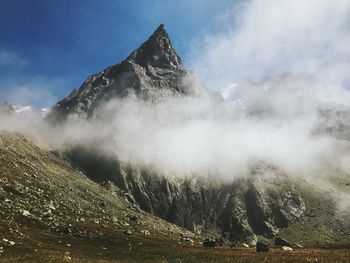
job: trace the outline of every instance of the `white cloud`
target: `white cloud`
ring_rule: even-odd
[[[286,72],[304,72],[313,74],[326,81],[338,83],[349,81],[350,56],[350,48],[348,44],[350,40],[350,2],[346,0],[333,1],[327,0],[310,0],[306,1],[288,0],[275,1],[271,0],[255,0],[249,1],[225,15],[223,31],[212,35],[207,35],[201,45],[194,47],[195,52],[191,55],[192,66],[206,84],[212,88],[217,89],[247,77],[259,78],[267,74],[276,74]]]
[[[15,53],[8,51],[0,50],[0,67],[9,68],[22,68],[28,65],[28,61],[25,60]]]
[[[45,107],[50,107],[57,102],[58,98],[56,92],[66,83],[62,80],[56,78],[48,79],[36,76],[31,78],[21,78],[15,79],[11,78],[0,81],[0,101],[7,101],[14,105],[18,104],[23,105],[30,105],[38,108]]]

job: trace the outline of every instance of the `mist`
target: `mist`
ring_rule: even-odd
[[[156,104],[152,104],[132,98],[111,101],[100,111],[95,119],[86,120],[71,116],[66,123],[56,127],[41,121],[40,113],[33,113],[1,120],[1,129],[18,131],[32,138],[40,145],[49,149],[65,151],[79,145],[91,147],[111,157],[116,157],[122,161],[142,166],[151,166],[161,173],[172,176],[194,176],[212,177],[230,180],[247,174],[251,166],[259,162],[263,162],[275,165],[291,175],[305,176],[310,177],[319,175],[319,171],[324,168],[325,160],[332,156],[332,165],[335,165],[333,138],[322,134],[315,135],[313,132],[319,123],[317,117],[317,113],[305,115],[298,114],[288,118],[277,115],[252,115],[247,111],[238,111],[232,104],[214,103],[207,98],[197,98],[175,97]],[[345,165],[342,170],[348,169]]]
[[[327,118],[324,112],[346,112],[350,101],[347,89],[350,49],[344,44],[349,42],[349,2],[340,0],[337,5],[329,1],[266,1],[248,1],[239,8],[239,15],[233,17],[231,13],[237,14],[237,10],[230,10],[222,19],[229,25],[227,30],[218,34],[205,36],[195,48],[190,62],[202,82],[211,89],[225,94],[225,100],[214,102],[208,96],[190,97],[173,97],[155,104],[132,98],[114,99],[99,110],[97,117],[87,120],[72,116],[59,126],[52,126],[43,120],[39,111],[19,116],[5,115],[1,117],[0,129],[22,132],[41,146],[50,149],[63,151],[80,144],[91,146],[105,154],[136,165],[151,166],[162,173],[175,176],[208,176],[230,180],[247,174],[252,165],[261,162],[272,164],[291,175],[313,180],[323,175],[327,176],[335,171],[347,175],[350,171],[347,161],[350,157],[349,142],[334,135],[329,129],[341,123],[349,123],[346,119]]]

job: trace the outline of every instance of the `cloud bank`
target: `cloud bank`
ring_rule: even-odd
[[[190,55],[191,65],[209,87],[218,89],[231,83],[235,83],[245,78],[259,79],[265,75],[288,72],[299,73],[309,73],[317,76],[323,80],[343,86],[349,86],[350,50],[349,44],[350,36],[350,2],[345,0],[334,1],[324,0],[295,1],[291,0],[275,1],[271,0],[255,0],[244,2],[237,8],[228,11],[223,20],[223,31],[213,35],[207,35],[204,41],[199,41],[193,48],[194,52]]]

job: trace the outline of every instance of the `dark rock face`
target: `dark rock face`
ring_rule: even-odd
[[[251,171],[251,175],[245,179],[237,179],[231,182],[223,183],[212,182],[208,179],[196,178],[168,178],[147,167],[140,167],[120,162],[120,161],[89,152],[89,150],[81,148],[67,153],[68,157],[85,172],[87,176],[98,182],[111,181],[128,196],[132,198],[142,209],[178,225],[202,235],[212,237],[224,236],[232,241],[247,242],[255,246],[256,234],[271,238],[282,228],[287,227],[301,216],[305,209],[304,203],[298,192],[297,187],[286,175],[274,167],[260,163]]]
[[[164,30],[164,25],[160,25],[150,38],[137,49],[130,54],[125,60],[120,63],[116,64],[105,69],[101,72],[90,76],[87,79],[78,90],[74,90],[71,94],[56,104],[47,118],[52,122],[59,120],[64,120],[68,115],[75,114],[86,119],[95,116],[101,106],[108,101],[114,98],[124,98],[130,96],[135,96],[138,98],[152,102],[156,102],[170,96],[187,95],[194,95],[207,92],[203,88],[198,85],[192,85],[196,82],[193,74],[184,68],[180,58],[176,53],[172,46],[168,33]]]

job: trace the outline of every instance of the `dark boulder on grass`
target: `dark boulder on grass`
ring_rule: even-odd
[[[216,245],[216,240],[211,238],[206,238],[203,242],[203,246],[206,247],[214,247],[212,248],[216,247],[217,243]]]
[[[268,252],[270,247],[270,244],[263,242],[257,242],[256,247],[256,252]]]
[[[293,245],[293,243],[287,240],[280,237],[276,237],[275,240],[274,245],[277,246],[282,246],[280,247],[285,246],[292,247]]]

